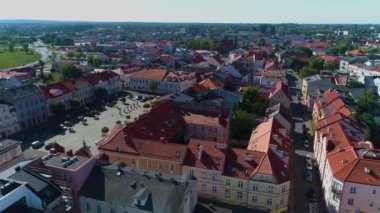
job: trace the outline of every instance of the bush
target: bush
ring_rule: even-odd
[[[130,115],[127,115],[126,118],[129,119],[130,119]]]
[[[150,106],[150,104],[146,103],[142,106],[145,108],[149,108]]]
[[[119,125],[122,123],[120,122],[122,121],[118,120],[117,119],[116,124],[120,124]]]
[[[123,97],[119,99],[121,100],[119,101],[125,102],[127,100],[125,99],[127,98]]]
[[[103,127],[101,130],[101,132],[105,134],[106,133],[110,130],[109,129],[108,127]]]
[[[69,121],[64,121],[64,125],[67,127],[72,127],[73,126],[71,122]]]

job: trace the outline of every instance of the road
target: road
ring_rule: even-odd
[[[289,207],[290,212],[298,212],[302,213],[309,212],[309,208],[310,204],[309,199],[312,190],[314,192],[318,208],[317,212],[322,213],[327,212],[324,205],[322,197],[321,188],[318,171],[316,167],[313,168],[313,180],[311,183],[304,180],[304,175],[306,170],[305,165],[305,158],[307,154],[313,154],[313,139],[310,135],[310,130],[308,122],[308,115],[306,106],[302,104],[302,100],[298,98],[297,93],[301,94],[301,81],[297,77],[294,72],[288,76],[288,80],[292,101],[291,107],[293,116],[293,126],[291,134],[292,136],[294,149],[293,164],[292,187],[291,191],[290,208]],[[307,138],[310,144],[310,147],[304,148],[303,141]],[[307,130],[308,134],[305,134]]]

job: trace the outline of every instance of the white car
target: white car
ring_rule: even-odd
[[[310,158],[306,158],[305,163],[306,161],[306,168],[307,170],[312,171],[313,168],[312,161]]]

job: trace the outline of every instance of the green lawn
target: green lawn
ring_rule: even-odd
[[[3,49],[4,50],[0,50],[0,70],[24,65],[30,63],[37,61],[42,57],[36,52],[32,51],[28,53],[18,50],[11,52],[8,51]]]

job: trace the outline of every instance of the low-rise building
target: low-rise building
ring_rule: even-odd
[[[302,93],[304,101],[304,102],[308,108],[309,111],[312,111],[314,106],[314,102],[315,98],[325,91],[329,90],[334,88],[334,84],[329,81],[324,79],[319,76],[321,75],[314,75],[316,76],[311,76],[303,78],[302,83]]]
[[[155,92],[163,94],[168,94],[178,92],[182,92],[187,90],[192,87],[196,80],[195,75],[192,73],[185,74],[181,73],[168,72],[167,70],[159,69],[148,69],[134,73],[129,76],[129,82],[127,82],[129,88],[133,90],[149,92]]]
[[[21,144],[23,142],[9,139],[5,139],[0,141],[0,165],[4,165],[3,164],[12,160],[22,155]]]
[[[27,160],[19,163],[0,173],[0,212],[8,213],[21,212],[41,212],[45,213],[52,212],[61,212],[65,211],[61,190],[60,188],[45,177],[26,168],[25,166],[34,160]]]
[[[228,112],[204,110],[190,109],[182,109],[182,114],[186,124],[186,132],[187,138],[194,138],[221,142],[226,144],[229,138],[230,122],[230,115]]]
[[[77,78],[71,81],[66,81],[62,83],[72,92],[72,98],[77,100],[79,101],[81,106],[84,106],[88,104],[92,103],[94,96],[94,91],[92,85],[82,77],[78,78]]]
[[[347,117],[351,116],[353,113],[344,102],[340,97],[337,91],[335,90],[331,90],[329,89],[315,99],[314,104],[312,115],[314,120],[320,120],[334,114],[338,112]]]
[[[269,107],[271,107],[275,105],[280,104],[285,107],[285,108],[290,109],[291,101],[290,92],[287,86],[281,81],[277,81],[273,87],[272,90],[269,95]]]
[[[14,106],[4,103],[0,103],[0,138],[5,138],[19,131],[20,130],[19,125],[17,118],[16,108]]]
[[[0,100],[1,100],[16,107],[17,118],[19,125],[20,129],[25,129],[39,124],[47,120],[47,110],[44,93],[36,86],[32,84],[24,84],[20,86],[11,87],[7,88],[0,88]]]
[[[100,167],[95,167],[80,192],[80,204],[81,212],[130,212],[143,213],[147,212],[168,213],[193,213],[197,200],[197,195],[196,180],[190,175],[179,176],[173,175],[168,175],[142,170],[135,169],[114,164],[115,165]]]
[[[64,108],[65,109],[69,109],[71,108],[70,101],[72,98],[72,91],[63,84],[62,82],[57,83],[44,85],[39,86],[43,92],[45,96],[46,104],[49,114],[51,116],[54,112],[53,106],[56,104],[61,104]]]
[[[104,71],[100,72],[91,73],[88,75],[84,76],[84,79],[90,83],[93,87],[94,89],[97,88],[103,88],[107,90],[107,94],[112,94],[120,91],[122,87],[122,86],[119,75],[111,71]]]

